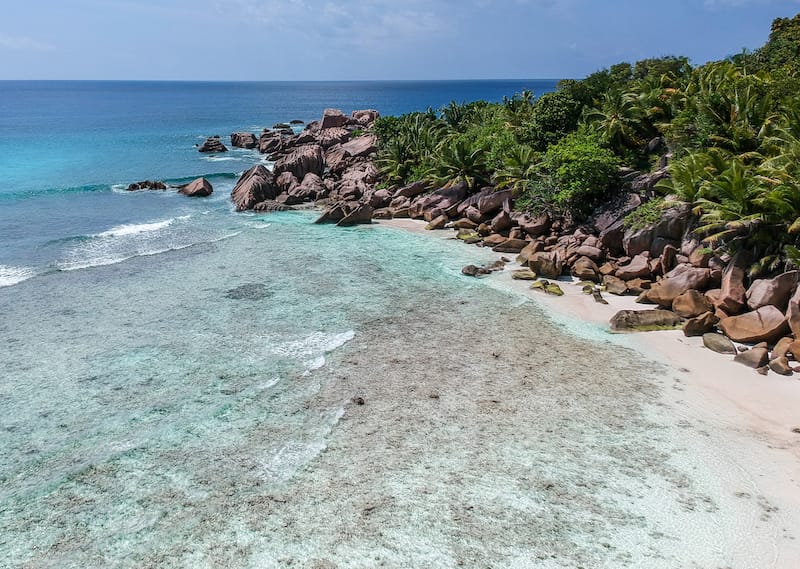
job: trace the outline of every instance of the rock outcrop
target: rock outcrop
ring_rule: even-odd
[[[230,135],[231,142],[231,146],[239,148],[252,149],[258,147],[258,140],[254,134],[249,132],[235,132]]]
[[[311,144],[298,147],[294,149],[288,154],[277,161],[273,169],[273,173],[277,176],[284,172],[290,172],[298,179],[303,179],[307,173],[313,173],[322,177],[325,165],[323,152],[321,146],[316,144]]]
[[[719,324],[720,329],[733,341],[743,343],[774,342],[789,332],[789,327],[783,312],[773,305],[767,305],[755,311],[722,319]]]
[[[241,211],[252,209],[258,203],[267,200],[273,200],[277,197],[278,189],[274,181],[273,175],[267,168],[262,165],[256,165],[242,174],[231,193],[231,198],[235,205],[237,211]]]
[[[786,309],[790,298],[797,286],[800,275],[800,271],[790,271],[777,276],[771,279],[761,279],[755,280],[746,292],[747,305],[751,310],[755,310],[764,306],[773,305],[783,310]]]
[[[213,186],[206,178],[201,177],[179,188],[179,193],[191,197],[205,197],[210,196],[213,192]]]
[[[207,138],[205,142],[199,147],[199,152],[204,153],[222,153],[228,151],[227,147],[223,144],[218,136],[216,136]]]

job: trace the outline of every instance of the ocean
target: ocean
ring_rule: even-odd
[[[598,327],[560,324],[522,295],[460,275],[462,265],[490,260],[489,251],[379,225],[344,229],[313,224],[314,212],[234,213],[228,196],[240,172],[264,160],[256,151],[234,149],[223,156],[201,156],[195,146],[210,135],[260,130],[277,122],[318,119],[325,107],[396,114],[482,98],[496,101],[528,88],[539,94],[554,88],[555,81],[318,83],[0,82],[0,566],[9,568],[180,567],[671,567],[722,563],[738,528],[715,535],[719,504],[684,474],[695,467],[669,463],[673,453],[691,461],[672,445],[668,428],[645,413],[659,389],[648,380],[655,366]],[[126,192],[127,184],[149,178],[179,183],[203,175],[215,185],[212,197],[194,200],[169,191]]]

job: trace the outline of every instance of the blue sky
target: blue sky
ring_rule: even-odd
[[[0,21],[0,79],[137,79],[262,80],[535,78],[578,77],[620,61],[671,54],[688,55],[696,64],[760,46],[767,38],[771,21],[777,17],[791,17],[800,11],[800,0],[255,0],[0,0],[4,4]]]

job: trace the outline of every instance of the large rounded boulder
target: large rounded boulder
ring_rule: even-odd
[[[322,147],[316,144],[310,144],[295,148],[285,156],[281,157],[275,164],[273,171],[274,175],[278,176],[284,172],[291,172],[298,180],[302,180],[308,173],[312,173],[322,176],[325,165],[324,156]]]
[[[760,308],[756,311],[721,319],[719,327],[732,341],[744,343],[774,342],[788,333],[789,327],[784,313],[772,304]]]

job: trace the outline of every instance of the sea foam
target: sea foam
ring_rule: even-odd
[[[118,237],[156,231],[170,226],[177,218],[171,218],[166,220],[155,222],[139,224],[123,224],[112,228],[106,231],[97,234],[97,237]]]
[[[12,286],[33,277],[35,273],[32,268],[24,267],[19,267],[0,265],[0,287]]]
[[[326,364],[325,354],[333,351],[347,343],[355,337],[355,330],[350,330],[340,333],[333,333],[315,332],[301,339],[285,342],[272,347],[271,352],[286,357],[303,361],[307,372],[321,368]]]
[[[136,257],[149,256],[180,250],[204,243],[213,243],[239,235],[241,231],[228,232],[220,234],[216,232],[211,233],[199,227],[188,223],[193,215],[184,215],[162,220],[136,224],[122,224],[84,239],[65,252],[64,256],[54,264],[57,269],[63,271],[77,270],[120,263]]]

